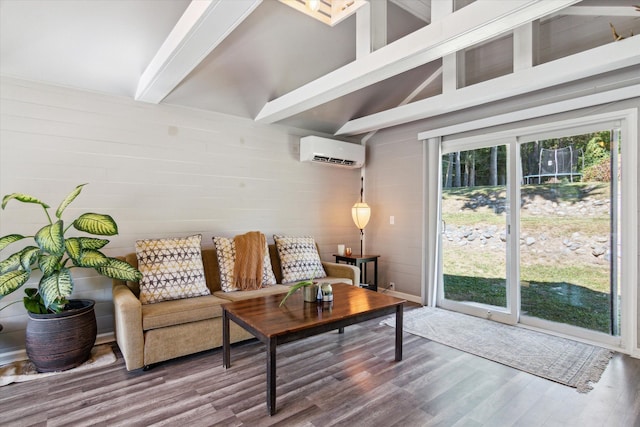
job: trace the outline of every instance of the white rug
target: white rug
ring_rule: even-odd
[[[403,330],[408,332],[481,357],[575,388],[580,392],[586,393],[592,389],[591,385],[599,380],[613,354],[610,350],[518,327],[503,324],[471,316],[432,307],[424,307],[404,312]],[[395,316],[382,320],[381,324],[395,327]]]
[[[0,386],[4,386],[16,382],[22,382],[51,376],[75,372],[90,369],[95,367],[108,365],[116,361],[116,357],[112,349],[110,344],[103,344],[94,347],[88,360],[81,365],[75,368],[69,370],[57,372],[38,373],[33,363],[29,360],[17,361],[0,367]]]

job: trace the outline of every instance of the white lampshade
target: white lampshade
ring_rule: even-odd
[[[352,217],[354,222],[357,227],[361,230],[365,228],[369,221],[371,212],[370,208],[367,203],[361,202],[356,202],[352,208]]]

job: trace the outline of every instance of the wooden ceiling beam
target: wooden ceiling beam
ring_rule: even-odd
[[[135,99],[156,104],[160,102],[214,49],[247,17],[248,17],[263,0],[236,0],[232,1],[216,0],[194,0],[189,5],[139,79]]]
[[[338,98],[401,73],[509,31],[526,23],[558,11],[579,1],[571,0],[544,1],[540,0],[486,0],[475,2],[364,57],[344,66],[265,104],[255,120],[262,123],[274,123]]]
[[[454,92],[438,95],[398,107],[349,121],[335,135],[355,135],[457,111],[517,96],[619,69],[640,64],[640,37],[632,37],[533,67],[524,69],[507,75],[459,89]],[[608,58],[604,62],[601,58]]]

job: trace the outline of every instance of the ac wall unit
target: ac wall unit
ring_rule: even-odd
[[[365,147],[362,145],[335,140],[314,136],[308,136],[300,138],[300,161],[319,163],[350,168],[360,168],[364,166],[365,158]]]

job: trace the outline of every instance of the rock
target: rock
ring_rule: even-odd
[[[527,237],[525,240],[526,245],[529,246],[533,245],[536,241],[536,239],[532,237]]]
[[[595,255],[593,256],[598,257],[606,253],[606,248],[605,248],[601,246],[596,246],[592,251],[592,255]]]

